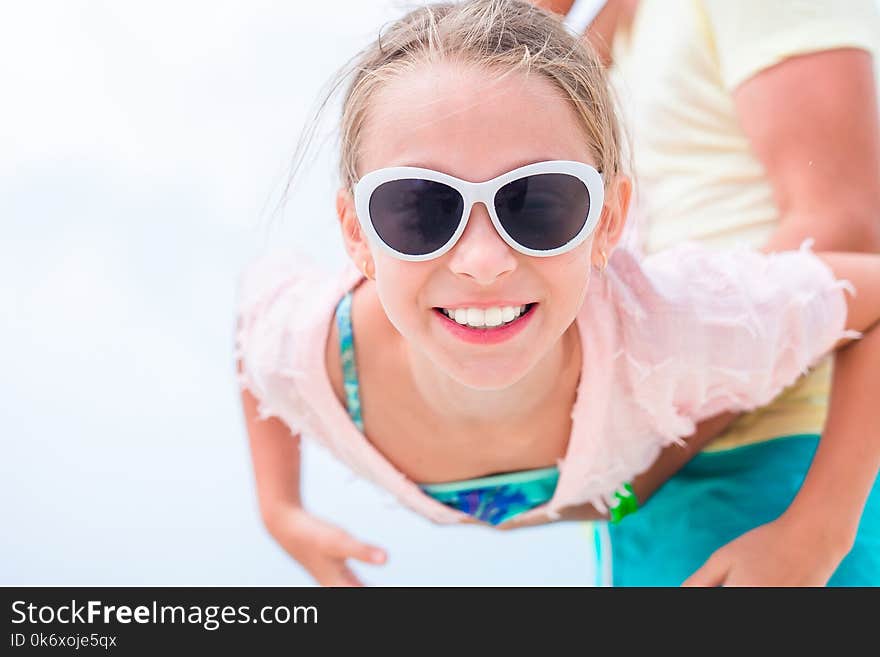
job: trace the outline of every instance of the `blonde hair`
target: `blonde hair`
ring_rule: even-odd
[[[524,0],[468,0],[458,3],[436,3],[417,8],[385,27],[374,41],[356,55],[331,83],[330,89],[316,111],[319,115],[333,94],[349,77],[353,76],[343,100],[340,140],[339,176],[342,186],[350,190],[358,179],[358,156],[363,130],[372,99],[382,85],[400,73],[423,64],[450,60],[506,73],[518,71],[539,73],[551,82],[573,106],[597,165],[607,185],[621,170],[620,128],[602,64],[586,41],[570,33],[556,16]],[[292,167],[291,178],[302,161],[315,129],[314,122],[301,141]]]

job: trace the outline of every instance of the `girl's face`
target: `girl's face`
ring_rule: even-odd
[[[609,230],[609,224],[622,223],[611,218],[607,205],[599,225],[590,238],[568,253],[549,257],[526,256],[510,248],[497,233],[483,204],[475,204],[463,235],[452,249],[439,258],[422,262],[401,261],[366,241],[359,229],[350,193],[341,191],[337,204],[349,253],[359,267],[365,259],[374,263],[377,294],[390,321],[407,342],[460,384],[477,389],[503,389],[522,379],[572,325],[584,298],[593,265],[601,265],[600,247],[609,253],[619,231]],[[546,160],[573,160],[595,165],[574,110],[552,83],[539,74],[510,73],[504,76],[482,68],[452,63],[423,65],[394,78],[373,96],[361,140],[357,174],[394,166],[426,167],[469,181],[485,181],[523,165]],[[535,305],[506,329],[490,329],[510,334],[487,342],[475,342],[474,331],[449,320],[438,309],[520,306]]]

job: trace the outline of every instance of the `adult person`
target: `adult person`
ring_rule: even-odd
[[[550,0],[537,3],[564,15],[595,17],[585,35],[613,70],[628,127],[639,202],[632,219],[638,222],[639,244],[648,254],[687,239],[722,249],[743,245],[768,251],[795,249],[811,237],[817,250],[880,252],[880,155],[875,58],[880,42],[877,8],[871,0],[758,1],[698,0],[610,0],[604,3]],[[765,527],[787,507],[803,482],[825,422],[833,366],[830,358],[764,408],[739,418],[719,417],[715,428],[706,423],[689,452],[665,452],[671,472],[706,446],[639,510],[597,541],[611,557],[614,584],[736,584],[786,580],[784,575],[819,559],[824,549],[842,539],[851,548],[828,584],[880,584],[880,493],[876,484],[863,513],[857,541],[828,527],[816,545],[776,545],[771,558],[766,553]]]

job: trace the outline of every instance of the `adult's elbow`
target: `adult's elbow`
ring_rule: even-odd
[[[846,235],[847,251],[870,253],[880,253],[880,206],[873,212],[864,212],[849,216],[846,222],[848,236]]]
[[[865,208],[853,209],[840,208],[824,218],[826,230],[814,232],[817,238],[815,246],[817,250],[828,251],[874,253],[880,253],[880,206],[869,210]]]

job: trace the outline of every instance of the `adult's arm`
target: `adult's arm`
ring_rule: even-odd
[[[769,252],[796,249],[808,237],[815,239],[815,251],[880,252],[880,128],[874,67],[870,52],[855,48],[840,48],[791,57],[746,79],[732,92],[738,117],[755,154],[766,170],[780,214],[779,226],[762,249]],[[731,413],[702,422],[685,447],[667,446],[656,464],[632,484],[640,500],[644,501],[737,417]],[[836,450],[849,452],[845,441],[825,441],[818,464],[824,459],[835,459]],[[847,402],[839,394],[831,401],[831,413],[839,424],[846,414],[832,410]],[[590,516],[589,509],[571,510],[574,515]],[[847,432],[835,431],[833,436],[843,436]],[[854,360],[850,352],[846,360]]]
[[[611,45],[615,34],[617,30],[630,22],[635,11],[637,0],[607,0],[589,25],[584,35],[602,62],[606,65],[610,65],[612,61]],[[575,0],[532,0],[532,3],[563,17],[570,12],[575,4]]]
[[[764,167],[780,214],[779,226],[764,247],[766,251],[796,249],[806,237],[815,238],[815,251],[880,252],[880,128],[878,124],[877,92],[872,57],[868,51],[853,48],[842,48],[792,57],[745,80],[733,93],[738,117],[755,155]]]
[[[715,416],[698,424],[694,433],[685,439],[685,444],[681,446],[675,444],[665,447],[658,458],[648,470],[634,478],[631,485],[640,505],[644,505],[648,499],[716,437],[722,433],[740,414],[731,412]],[[607,518],[607,514],[601,514],[590,504],[565,508],[561,512],[559,520],[567,521],[576,520],[593,520]]]
[[[735,90],[734,99],[739,119],[756,155],[766,169],[780,213],[780,224],[762,249],[769,252],[796,248],[807,236],[815,239],[815,249],[880,253],[880,129],[878,125],[877,91],[871,53],[857,48],[839,48],[792,57],[745,80]],[[867,494],[877,473],[876,447],[872,448],[870,426],[860,426],[871,395],[875,395],[878,335],[876,330],[862,342],[837,354],[828,422],[802,488],[783,518],[796,528],[794,535],[803,542],[805,535],[817,538],[811,553],[802,558],[789,553],[774,561],[765,548],[773,543],[781,522],[760,527],[715,552],[686,583],[708,585],[762,582],[823,584],[852,544]],[[816,553],[829,555],[828,573],[810,563]],[[791,573],[780,574],[779,563],[787,563]],[[810,566],[797,569],[799,560]]]
[[[820,254],[837,277],[850,280],[858,293],[848,299],[847,328],[862,331],[864,338],[853,343],[839,342],[828,421],[803,484],[787,510],[777,519],[754,529],[716,550],[701,568],[685,581],[685,585],[698,586],[741,585],[790,586],[799,585],[814,586],[825,585],[853,545],[865,503],[880,469],[880,444],[877,428],[880,424],[876,402],[880,389],[880,256],[848,253],[844,254]]]

